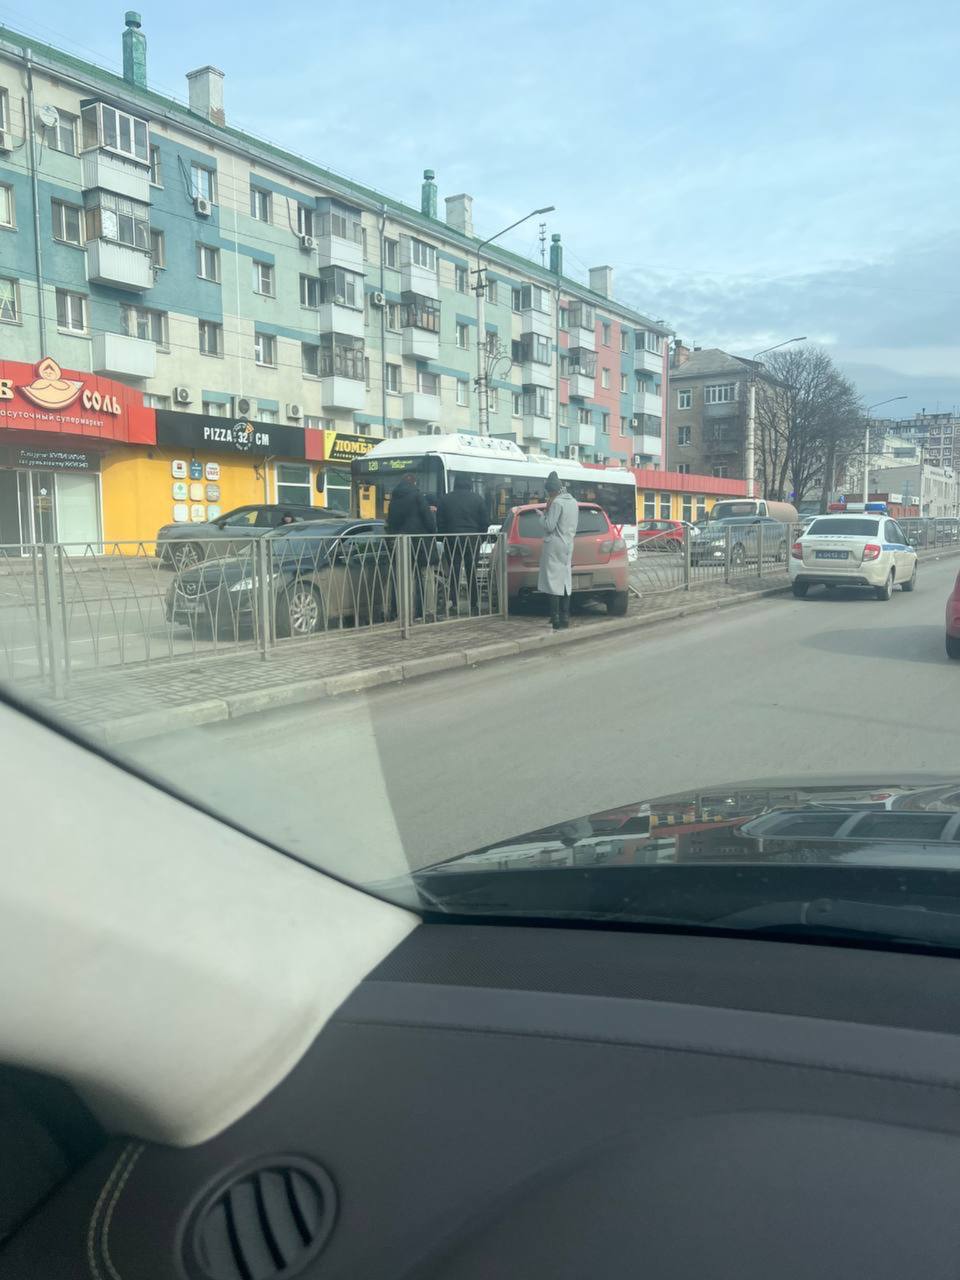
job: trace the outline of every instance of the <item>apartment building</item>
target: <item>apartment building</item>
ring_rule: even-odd
[[[930,466],[948,468],[960,471],[960,416],[954,412],[930,413],[924,411],[917,414],[911,419],[900,420],[895,425],[896,432],[923,447],[924,461]]]
[[[748,386],[751,376],[762,382],[767,377],[761,364],[737,357],[715,348],[689,348],[678,340],[674,342],[669,364],[669,389],[666,464],[670,470],[721,478],[745,479],[745,447]]]
[[[478,332],[477,251],[471,196],[454,193],[440,203],[435,174],[425,170],[418,206],[407,206],[231,127],[225,109],[225,73],[210,65],[187,73],[188,105],[149,88],[146,42],[137,13],[127,12],[120,76],[0,26],[0,360],[34,369],[48,357],[69,377],[107,380],[131,388],[157,413],[156,446],[224,467],[215,498],[192,501],[188,519],[203,519],[232,501],[310,495],[321,503],[349,483],[349,460],[384,436],[478,431],[478,369],[486,383],[490,434],[516,440],[527,451],[642,467],[662,467],[662,389],[666,327],[615,301],[610,268],[595,268],[587,286],[563,276],[561,238],[553,236],[549,267],[491,245],[482,249],[483,333]],[[0,420],[0,510],[8,512],[2,536],[37,536],[39,488],[71,489],[59,476],[57,453],[74,453],[73,511],[85,492],[88,530],[105,525],[99,506],[106,471],[123,466],[110,491],[141,494],[123,528],[171,517],[170,471],[157,490],[158,457],[119,426],[107,446],[79,427],[52,442],[35,439],[25,455],[27,420],[20,415],[15,440]]]

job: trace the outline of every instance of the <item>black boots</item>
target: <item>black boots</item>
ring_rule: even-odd
[[[566,594],[562,596],[551,595],[550,600],[551,623],[553,630],[568,629],[570,624],[570,596]]]

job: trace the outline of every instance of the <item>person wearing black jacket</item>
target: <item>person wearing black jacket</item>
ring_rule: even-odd
[[[437,527],[441,534],[460,535],[450,538],[450,587],[451,607],[456,608],[458,604],[458,588],[462,575],[466,575],[471,611],[478,611],[479,597],[475,566],[479,542],[477,535],[485,533],[489,524],[486,503],[482,497],[473,490],[470,479],[465,475],[459,474],[455,477],[453,490],[440,498],[437,511]]]
[[[386,518],[386,531],[390,534],[403,534],[412,536],[412,550],[414,589],[414,616],[419,617],[422,613],[425,572],[433,556],[435,545],[433,535],[436,531],[436,519],[434,513],[417,484],[416,476],[412,473],[405,473],[392,491]]]

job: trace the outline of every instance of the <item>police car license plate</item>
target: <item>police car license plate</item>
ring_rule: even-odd
[[[818,550],[815,554],[817,559],[842,560],[848,559],[848,551],[830,550]]]

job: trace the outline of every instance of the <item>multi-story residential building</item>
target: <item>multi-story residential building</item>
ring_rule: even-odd
[[[189,107],[149,88],[139,15],[127,13],[121,77],[0,26],[0,360],[32,366],[49,356],[64,370],[134,387],[157,413],[156,450],[135,442],[120,424],[109,448],[90,443],[71,483],[54,479],[52,487],[72,488],[71,511],[86,507],[85,530],[141,537],[172,517],[199,519],[239,502],[270,497],[341,501],[349,481],[349,459],[385,435],[478,430],[477,344],[488,394],[489,433],[515,440],[527,451],[661,468],[663,344],[669,331],[613,299],[610,268],[591,270],[589,287],[563,276],[560,237],[554,236],[549,268],[488,244],[473,233],[471,196],[448,196],[441,219],[434,173],[425,171],[419,210],[394,200],[230,127],[224,109],[224,73],[209,65],[188,73]],[[35,440],[33,467],[21,448],[26,424],[21,415],[15,442],[0,422],[0,541],[38,537],[38,470],[58,472],[55,448]],[[215,469],[221,478],[199,498],[191,486],[189,512],[171,491],[170,450]],[[479,334],[474,284],[479,264],[484,292],[484,332]],[[108,519],[98,505],[106,491],[129,496]]]
[[[930,466],[951,468],[960,471],[960,417],[955,413],[932,413],[920,412],[911,419],[900,420],[895,425],[895,430],[902,436],[923,446],[924,461]]]
[[[770,379],[762,364],[734,356],[715,348],[689,348],[676,340],[670,357],[668,386],[666,466],[671,470],[722,478],[745,479],[745,447],[749,381],[753,376],[759,383]]]

